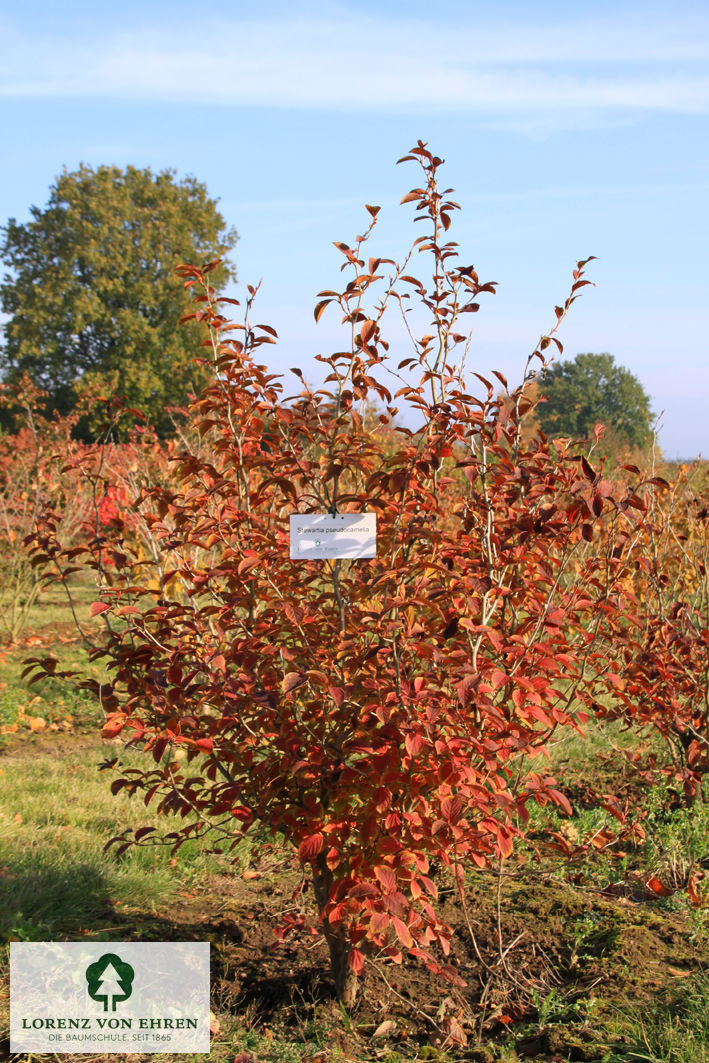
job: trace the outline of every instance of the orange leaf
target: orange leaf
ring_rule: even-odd
[[[114,738],[122,731],[125,725],[125,717],[121,715],[117,717],[110,717],[104,725],[102,729],[102,736],[105,738]]]
[[[402,944],[406,948],[411,948],[414,942],[407,925],[402,920],[395,916],[392,916],[392,924],[396,934]]]
[[[409,735],[411,734],[405,736],[405,746],[408,754],[412,756],[416,755],[421,751],[425,744],[425,740],[421,734]]]
[[[315,306],[314,313],[315,321],[318,322],[324,311],[327,306],[333,300],[327,299],[321,301]]]
[[[360,335],[363,344],[367,344],[375,331],[376,326],[374,321],[370,320],[366,320],[361,326]]]
[[[501,826],[498,833],[498,846],[500,853],[503,858],[507,858],[512,855],[513,849],[513,844],[511,835]]]

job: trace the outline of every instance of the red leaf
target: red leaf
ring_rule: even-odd
[[[286,675],[282,683],[282,693],[287,694],[298,688],[307,682],[307,676],[297,672],[291,672]]]
[[[364,967],[364,954],[357,948],[352,948],[348,955],[347,959],[348,965],[353,972],[358,975],[362,974]]]
[[[344,903],[340,903],[333,906],[328,913],[327,918],[330,925],[335,926],[343,922],[346,914],[346,907]]]
[[[478,682],[478,675],[469,675],[456,686],[456,693],[462,705],[467,706],[472,701],[475,688]]]
[[[621,824],[625,824],[626,820],[626,814],[617,797],[613,795],[603,795],[602,807],[611,813]]]
[[[110,604],[100,601],[95,601],[90,606],[89,613],[91,617],[99,615],[108,611],[110,608]]]
[[[380,934],[388,930],[390,923],[390,916],[383,912],[374,912],[371,917],[370,926],[373,933]]]
[[[500,689],[506,685],[508,681],[508,675],[500,669],[496,667],[492,672],[489,678],[489,681],[494,690]]]
[[[304,840],[299,846],[298,853],[300,859],[302,863],[311,862],[319,854],[323,847],[324,841],[322,832],[317,832]]]
[[[462,978],[460,976],[456,970],[452,965],[447,964],[440,968],[440,972],[445,979],[451,983],[465,989],[467,982]]]
[[[673,891],[667,887],[655,876],[651,876],[649,880],[646,883],[647,888],[660,897],[667,897],[672,895]]]
[[[384,866],[378,866],[374,868],[375,878],[379,881],[386,891],[393,892],[397,890],[397,882],[396,875],[390,867]]]
[[[344,699],[344,692],[341,687],[327,686],[327,694],[333,699],[338,708],[342,706]]]
[[[154,832],[157,828],[148,826],[144,826],[135,831],[135,841],[137,842],[150,833]]]
[[[413,735],[406,735],[405,740],[405,746],[408,754],[414,756],[418,754],[425,745],[424,737],[420,734]]]
[[[455,822],[459,819],[462,812],[465,807],[465,800],[459,793],[457,795],[445,798],[441,803],[441,815],[449,822]]]
[[[460,1024],[455,1018],[450,1017],[443,1020],[441,1027],[451,1041],[462,1046],[467,1046],[467,1037]]]
[[[548,788],[547,792],[553,801],[565,811],[568,816],[572,815],[572,807],[566,796],[559,791],[553,788]]]
[[[287,602],[284,606],[284,613],[290,621],[296,624],[302,623],[305,614],[303,608]]]
[[[595,481],[596,476],[595,472],[585,457],[581,457],[581,467],[583,471],[585,477],[591,482]]]

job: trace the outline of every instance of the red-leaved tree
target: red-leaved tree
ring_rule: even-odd
[[[702,798],[702,782],[709,769],[709,491],[698,470],[681,467],[669,481],[648,472],[647,484],[662,488],[653,498],[647,498],[647,519],[643,522],[642,547],[636,560],[633,581],[638,605],[632,626],[627,627],[628,616],[621,623],[619,644],[624,665],[623,673],[627,682],[621,694],[604,711],[606,715],[623,718],[637,730],[653,730],[665,740],[668,756],[649,755],[644,766],[651,769],[649,778],[659,773],[681,785],[687,802]]]
[[[447,234],[456,205],[436,183],[440,162],[421,141],[405,159],[419,162],[424,182],[406,196],[427,225],[403,265],[364,254],[379,212],[351,247],[338,242],[349,278],[341,289],[322,292],[314,315],[339,314],[350,338],[344,350],[319,359],[326,372],[322,387],[309,387],[298,368],[295,394],[255,358],[260,347],[275,341],[273,329],[249,323],[254,290],[249,288],[244,324],[230,324],[208,278],[211,267],[179,270],[193,289],[214,378],[189,413],[208,447],[180,454],[174,487],[146,492],[137,505],[153,540],[169,552],[180,580],[151,586],[149,561],[120,539],[120,519],[111,522],[114,567],[103,570],[100,600],[93,608],[106,620],[106,638],[95,653],[111,661],[111,680],[96,690],[107,712],[105,736],[123,735],[152,754],[152,765],[125,771],[113,788],[139,793],[182,822],[169,836],[177,849],[186,838],[218,833],[231,845],[254,825],[264,824],[296,849],[309,874],[339,999],[350,1006],[369,956],[399,963],[407,952],[445,976],[451,929],[439,920],[431,863],[448,868],[463,889],[464,871],[509,857],[527,819],[529,799],[570,807],[552,779],[531,762],[561,728],[580,726],[600,676],[615,667],[599,634],[624,608],[623,582],[635,522],[642,517],[585,461],[539,434],[520,433],[520,421],[531,404],[522,386],[501,402],[488,380],[477,398],[463,368],[470,334],[462,324],[495,285],[482,283],[472,267],[460,265]],[[291,560],[288,547],[291,513],[376,513],[378,554],[371,560]],[[569,297],[527,364],[544,363],[558,325],[585,282],[580,262]],[[410,333],[410,354],[389,352],[384,316],[399,309]],[[420,252],[432,265],[426,284],[408,273],[411,258]],[[47,539],[38,541],[38,558],[62,559]],[[107,533],[92,544],[93,560],[107,549]],[[377,424],[364,415],[374,400],[381,409]]]
[[[33,563],[28,541],[35,531],[39,522],[51,511],[52,526],[64,545],[68,546],[82,537],[84,523],[91,511],[90,500],[73,460],[88,450],[71,438],[77,416],[46,418],[41,411],[46,395],[25,376],[12,385],[0,384],[0,410],[4,410],[12,430],[0,433],[0,633],[11,642],[17,640],[29,622],[41,588],[39,575]]]

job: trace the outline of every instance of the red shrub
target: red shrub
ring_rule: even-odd
[[[501,408],[490,384],[483,400],[470,395],[456,352],[466,349],[460,321],[494,285],[481,284],[473,268],[456,265],[455,244],[444,242],[454,205],[435,183],[439,161],[420,143],[412,153],[423,168],[424,186],[408,195],[430,228],[414,245],[431,256],[434,274],[428,287],[389,260],[362,257],[379,208],[368,207],[373,223],[353,247],[337,244],[352,275],[342,292],[324,291],[315,316],[338,306],[351,335],[351,349],[324,358],[326,384],[314,391],[300,379],[298,394],[285,396],[282,381],[253,359],[274,334],[267,326],[229,325],[208,282],[209,267],[180,269],[196,296],[215,379],[190,412],[208,447],[182,453],[173,487],[146,492],[139,510],[154,542],[173,559],[180,591],[149,588],[144,564],[115,543],[115,569],[95,609],[112,621],[102,654],[113,662],[112,680],[99,690],[108,714],[105,735],[126,734],[152,753],[154,766],[126,771],[113,788],[140,792],[183,822],[172,834],[176,848],[187,838],[217,831],[230,845],[254,824],[263,823],[293,845],[310,874],[339,996],[351,1004],[367,956],[380,955],[398,963],[406,951],[453,978],[434,946],[447,953],[450,931],[437,916],[431,862],[446,865],[463,887],[462,868],[508,857],[525,824],[529,799],[569,806],[552,778],[530,769],[527,758],[540,752],[559,728],[578,727],[593,699],[597,677],[612,667],[598,633],[624,606],[622,587],[634,510],[588,465],[538,435],[522,439],[519,420],[529,404],[521,389]],[[287,533],[292,512],[376,512],[377,556],[372,560],[291,561]],[[382,330],[384,313],[393,300],[405,307],[411,291],[432,321],[393,370]],[[392,427],[399,397],[420,417],[420,430]],[[378,426],[364,420],[360,408],[375,397],[384,406]],[[583,284],[581,262],[560,321]],[[188,752],[186,768],[172,757],[179,746]],[[535,353],[540,362],[553,337],[546,336]],[[382,280],[380,302],[366,302]],[[382,372],[398,383],[393,398]]]

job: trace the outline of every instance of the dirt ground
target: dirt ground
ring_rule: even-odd
[[[212,1005],[217,1014],[235,1016],[241,1026],[278,1039],[307,1042],[315,1028],[351,1060],[459,1057],[484,1062],[498,1058],[490,1042],[515,1048],[517,1058],[600,1061],[609,1048],[622,1048],[622,1035],[609,1042],[607,1021],[612,1011],[642,1010],[667,997],[669,987],[707,968],[709,948],[691,945],[684,916],[629,897],[609,898],[571,888],[541,873],[510,874],[501,884],[499,916],[497,875],[481,872],[467,895],[465,911],[452,889],[442,893],[442,916],[456,931],[451,957],[466,987],[443,983],[415,961],[400,967],[377,965],[364,978],[359,1001],[351,1014],[344,1016],[334,997],[325,946],[316,931],[307,897],[293,898],[302,880],[293,862],[268,847],[255,855],[242,875],[218,875],[168,909],[148,917],[136,912],[108,910],[105,918],[122,940],[209,940],[212,945]],[[285,912],[297,915],[306,913],[306,925],[281,939],[277,934]]]

